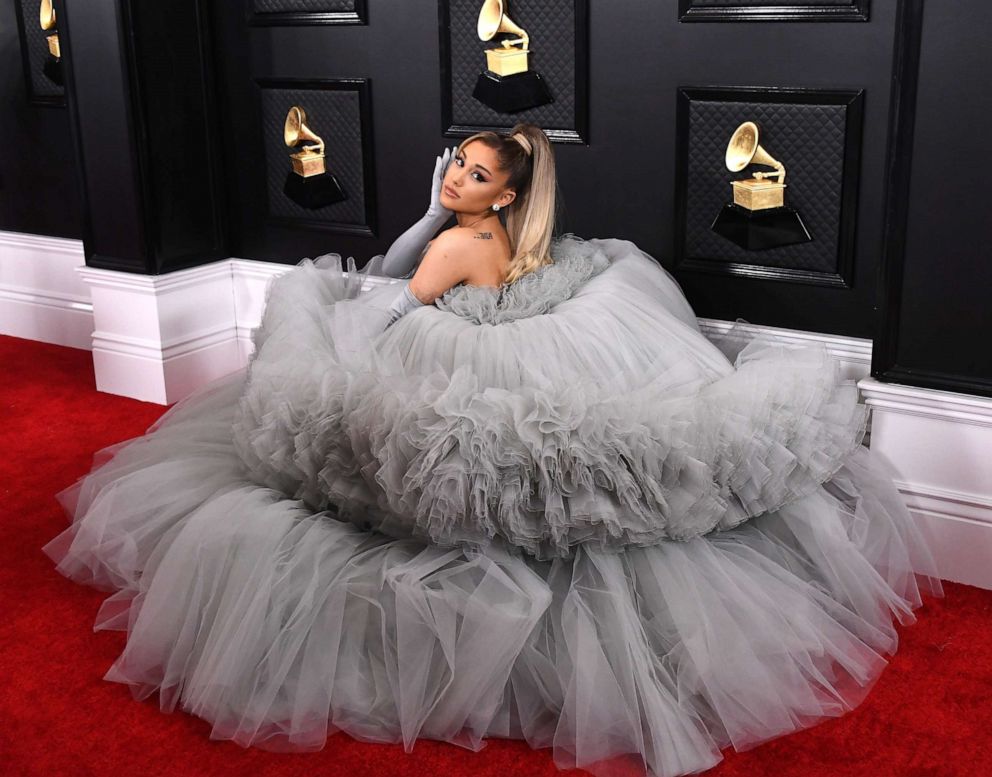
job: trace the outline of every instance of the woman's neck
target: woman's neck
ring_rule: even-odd
[[[456,219],[459,227],[463,227],[479,229],[503,229],[503,225],[500,221],[497,213],[493,211],[479,213],[464,213],[460,212],[456,213]]]

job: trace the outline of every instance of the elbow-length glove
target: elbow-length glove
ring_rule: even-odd
[[[440,204],[440,196],[446,169],[454,155],[457,147],[445,148],[442,155],[436,158],[432,184],[430,204],[424,216],[404,232],[392,243],[381,261],[380,266],[372,268],[371,273],[397,278],[411,277],[423,255],[423,248],[451,216],[453,212]]]
[[[394,322],[407,313],[415,309],[427,305],[416,297],[410,289],[410,280],[407,280],[401,284],[402,289],[392,303],[388,309],[389,318],[386,324],[386,329],[394,323]]]
[[[362,297],[338,300],[329,310],[329,326],[334,336],[334,346],[341,364],[346,367],[351,367],[359,363],[375,338],[406,313],[427,305],[417,298],[409,288],[410,279],[397,283],[388,284],[396,292],[392,294],[375,292],[375,297],[370,300]]]

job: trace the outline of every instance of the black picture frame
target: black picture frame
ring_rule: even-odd
[[[572,128],[541,127],[551,142],[589,145],[589,21],[588,0],[573,0],[575,25],[574,34],[574,99],[575,107]],[[480,131],[489,130],[497,132],[511,128],[517,121],[510,113],[506,124],[474,124],[456,123],[453,118],[452,77],[453,72],[450,41],[450,15],[449,0],[438,0],[438,14],[440,70],[441,118],[442,134],[447,137],[466,137]]]
[[[367,78],[330,78],[324,79],[277,77],[255,77],[255,112],[261,122],[263,116],[262,91],[268,89],[350,90],[357,93],[359,101],[360,134],[362,146],[362,180],[364,192],[363,211],[364,223],[358,224],[297,217],[285,217],[266,214],[266,223],[284,227],[313,229],[335,233],[375,237],[377,232],[377,202],[371,102],[371,80]]]
[[[831,3],[814,0],[803,2],[795,0],[788,2],[784,0],[775,4],[759,5],[750,0],[726,0],[720,5],[709,4],[704,0],[679,0],[679,22],[777,22],[788,21],[811,22],[868,22],[870,0],[850,0],[844,3]]]
[[[300,11],[261,13],[256,11],[254,7],[255,0],[246,0],[246,15],[247,23],[251,26],[295,26],[318,25],[368,25],[368,19],[367,0],[353,0],[353,10],[347,11]]]
[[[24,0],[13,0],[14,5],[25,85],[26,103],[46,107],[65,108],[66,104],[64,85],[57,94],[38,94],[34,84],[34,78],[42,76],[35,72],[30,55],[30,47],[23,7]],[[60,4],[56,3],[55,9],[57,18],[61,11]],[[38,23],[36,18],[33,23]]]
[[[855,235],[859,184],[864,105],[864,90],[842,90],[772,87],[721,86],[717,87],[677,87],[676,152],[674,235],[674,270],[693,271],[746,278],[852,289],[854,273]],[[701,100],[842,105],[846,106],[838,239],[837,273],[828,273],[785,267],[691,257],[686,257],[686,232],[690,105],[693,100]]]

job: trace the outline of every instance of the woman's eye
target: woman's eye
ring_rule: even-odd
[[[482,174],[477,171],[471,174],[476,178],[474,179],[480,182],[486,182],[486,179],[482,175]],[[465,165],[464,159],[461,157],[455,157],[455,161],[460,167]]]

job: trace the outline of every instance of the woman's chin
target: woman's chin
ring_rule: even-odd
[[[460,203],[460,198],[452,197],[442,192],[439,200],[442,206],[450,210],[457,212],[461,210]]]

